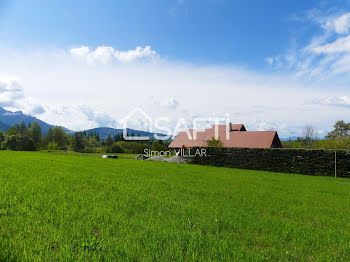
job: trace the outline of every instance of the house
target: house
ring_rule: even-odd
[[[215,125],[211,128],[203,130],[197,130],[197,139],[194,139],[194,129],[185,130],[180,132],[171,143],[169,146],[171,148],[180,148],[184,147],[188,148],[195,147],[207,147],[208,141],[215,137],[215,127],[217,128],[218,136],[222,142],[224,147],[256,148],[281,148],[282,146],[280,140],[278,136],[277,131],[247,131],[243,124],[231,124],[227,125]],[[229,136],[226,137],[227,132]]]

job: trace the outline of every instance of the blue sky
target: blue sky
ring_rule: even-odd
[[[242,122],[251,130],[278,130],[282,136],[299,135],[306,124],[313,124],[322,138],[337,119],[350,120],[350,20],[350,1],[271,1],[185,0],[161,1],[88,1],[0,0],[0,106],[23,111],[54,124],[63,125],[74,130],[103,126],[120,127],[120,119],[136,107],[144,108],[151,116],[168,116],[172,118],[169,125],[174,125],[175,119],[184,118],[190,121],[193,117],[222,116],[230,112],[232,122]],[[143,123],[136,121],[134,128],[141,128]]]
[[[63,47],[82,44],[93,46],[105,45],[125,49],[138,45],[150,45],[162,55],[170,58],[200,63],[236,63],[258,68],[265,67],[264,58],[270,56],[281,53],[291,45],[291,35],[296,34],[302,35],[297,41],[304,42],[309,30],[316,30],[317,27],[305,29],[304,25],[292,19],[294,15],[300,15],[313,8],[324,8],[330,5],[317,1],[253,1],[205,0],[144,1],[92,1],[88,0],[80,1],[10,0],[5,0],[1,6],[3,10],[0,17],[0,36],[3,43],[21,48],[56,47]],[[343,2],[342,8],[346,7]]]

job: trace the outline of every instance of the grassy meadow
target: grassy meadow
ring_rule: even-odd
[[[259,261],[263,260],[308,261],[350,261],[350,179],[284,174],[160,162],[138,161],[130,159],[102,159],[93,155],[42,152],[22,152],[0,151],[0,261],[209,261]],[[122,158],[132,158],[128,155]]]

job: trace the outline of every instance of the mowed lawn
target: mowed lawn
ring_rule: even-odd
[[[99,261],[243,261],[251,260],[330,261],[350,261],[350,179],[283,174],[160,162],[139,161],[124,159],[102,159],[85,155],[71,155],[37,152],[14,152],[0,151],[0,261],[71,261],[76,260]]]

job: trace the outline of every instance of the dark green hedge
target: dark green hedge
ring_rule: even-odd
[[[195,164],[218,166],[245,169],[250,169],[289,173],[295,173],[312,175],[333,176],[335,175],[335,151],[331,150],[316,150],[294,149],[259,149],[237,148],[207,148],[207,156],[197,156],[193,158],[191,162]],[[350,151],[345,151],[337,150],[337,176],[342,177],[350,177]],[[196,151],[192,149],[191,151]]]

